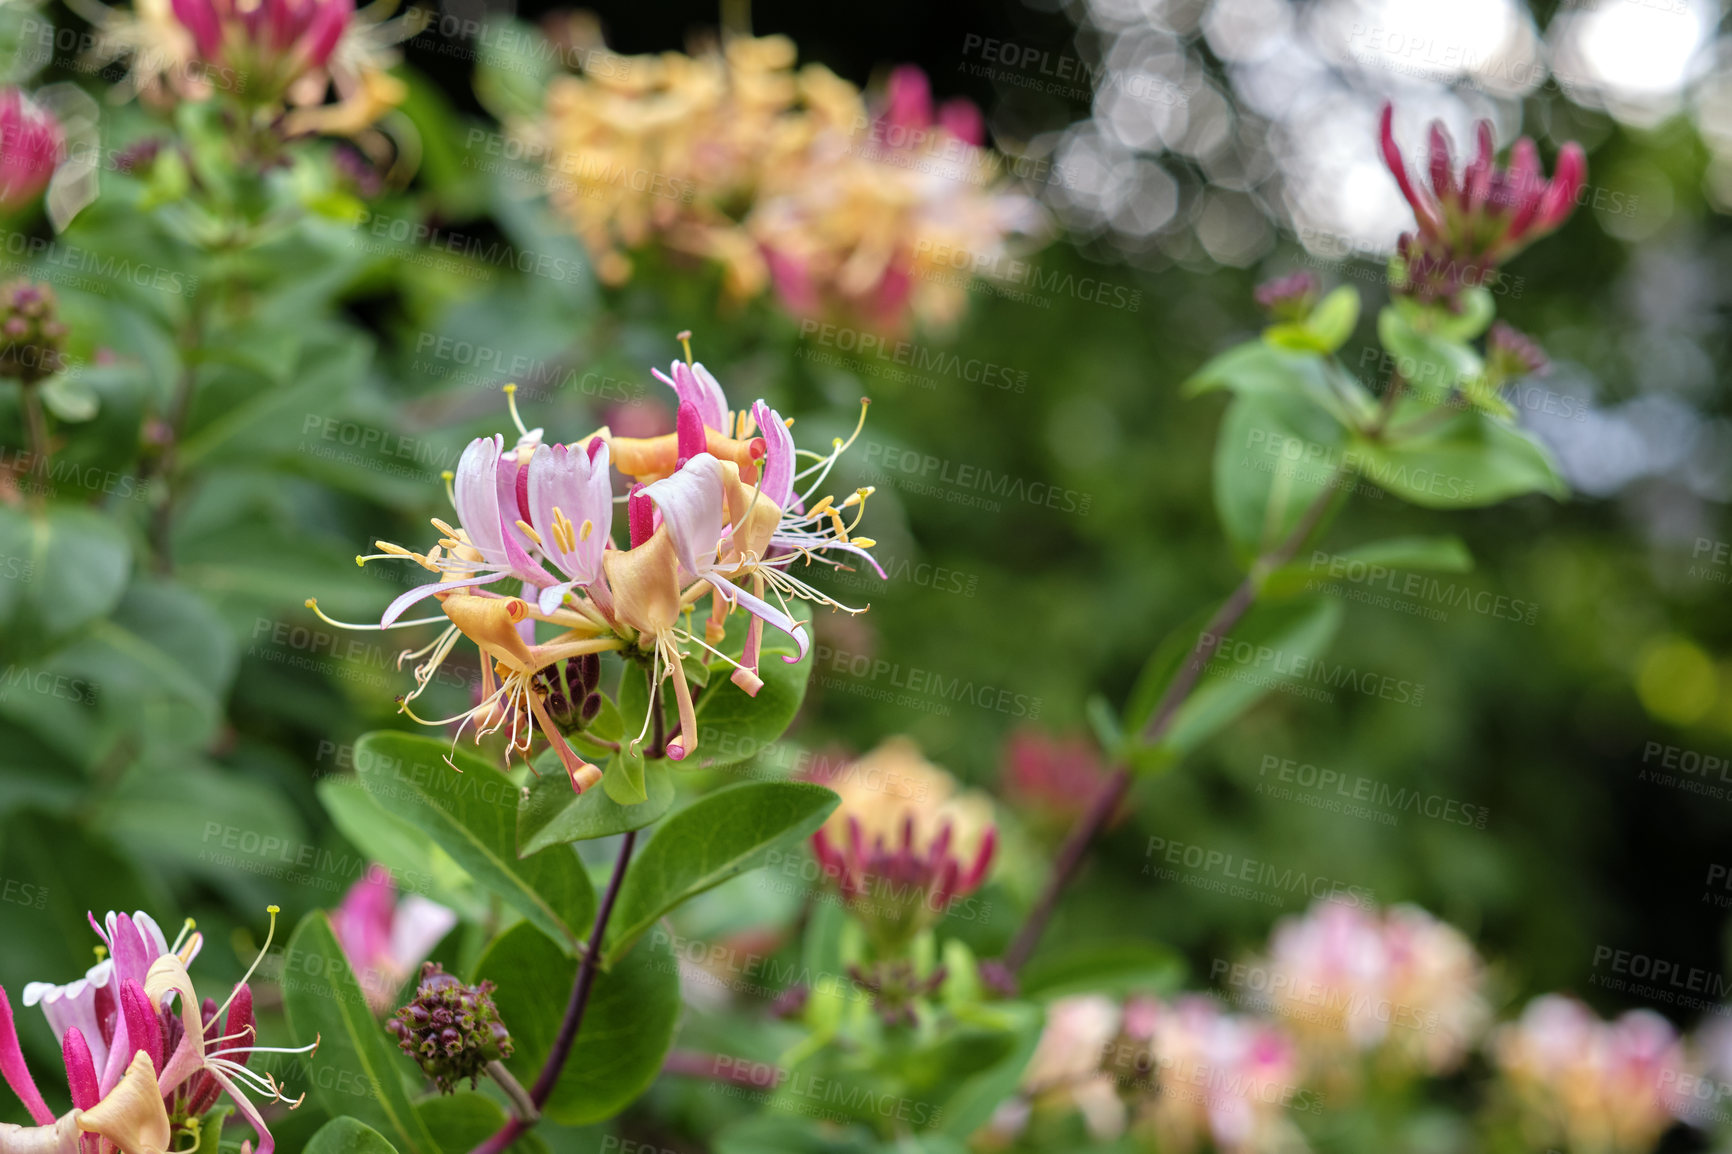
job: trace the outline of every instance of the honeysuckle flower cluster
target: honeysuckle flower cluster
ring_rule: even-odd
[[[823,873],[884,955],[891,956],[950,909],[952,903],[975,892],[986,879],[998,840],[990,801],[982,794],[960,791],[952,776],[927,761],[915,743],[906,737],[893,737],[857,761],[813,778],[838,793],[842,802],[812,838],[813,850]]]
[[[455,912],[417,893],[399,898],[388,871],[376,866],[353,885],[331,917],[332,929],[375,1014],[391,1009],[402,986],[427,955],[458,922]]]
[[[388,71],[397,62],[391,46],[420,28],[418,16],[387,20],[396,3],[388,0],[357,14],[353,0],[137,0],[131,10],[105,7],[90,0],[98,15],[94,62],[130,61],[126,86],[154,105],[204,100],[221,95],[253,117],[277,121],[286,136],[313,132],[357,137],[403,100],[407,88]],[[326,103],[333,88],[338,101]]]
[[[1095,746],[1081,736],[1059,738],[1027,726],[1014,732],[1006,746],[1003,765],[1003,787],[1008,798],[1045,830],[1057,833],[1068,829],[1088,808],[1107,782],[1109,775]]]
[[[1456,1067],[1481,1035],[1489,1018],[1482,965],[1470,942],[1457,930],[1415,906],[1399,905],[1380,913],[1359,905],[1324,899],[1302,916],[1281,920],[1271,936],[1267,957],[1247,971],[1256,975],[1247,992],[1284,1020],[1297,1038],[1332,1062],[1347,1051],[1368,1052],[1395,1068],[1439,1075]]]
[[[1152,1141],[1158,1150],[1184,1152],[1212,1149],[1230,1154],[1251,1154],[1304,1148],[1287,1113],[1311,1108],[1318,1098],[1302,1087],[1298,1050],[1278,1027],[1252,1017],[1228,1013],[1211,997],[1187,994],[1170,1001],[1138,995],[1122,1003],[1098,994],[1060,999],[1049,1008],[1046,1027],[1024,1075],[1019,1096],[1000,1108],[987,1132],[1000,1142],[1015,1139],[1042,1112],[1078,1111],[1095,1140],[1109,1143],[1130,1133]]]
[[[249,1056],[258,1052],[305,1053],[317,1045],[291,1050],[256,1046],[249,970],[221,1006],[198,997],[187,970],[203,943],[190,918],[172,944],[148,914],[108,913],[100,927],[92,915],[90,922],[102,942],[98,961],[82,978],[67,984],[32,982],[23,991],[23,1005],[39,1007],[61,1043],[72,1108],[57,1115],[42,1095],[23,1059],[9,997],[0,988],[0,1074],[31,1115],[33,1126],[0,1125],[0,1151],[51,1154],[151,1154],[199,1146],[200,1120],[225,1093],[258,1135],[258,1154],[271,1154],[275,1142],[246,1090],[297,1106],[301,1099],[286,1100],[273,1076],[248,1069]],[[277,908],[270,907],[273,934]]]
[[[438,542],[423,552],[381,540],[378,553],[356,559],[412,561],[434,576],[391,602],[377,626],[327,622],[347,628],[380,629],[442,621],[437,617],[404,622],[403,614],[419,601],[436,600],[449,626],[430,644],[399,659],[414,662],[415,687],[399,701],[413,719],[483,736],[505,733],[509,752],[527,757],[538,730],[554,749],[578,793],[601,779],[601,770],[577,754],[565,734],[586,724],[600,668],[586,659],[612,651],[643,663],[652,689],[650,707],[624,748],[680,760],[696,752],[700,738],[686,658],[733,667],[727,682],[710,684],[705,692],[758,694],[766,626],[787,636],[796,651],[781,658],[796,664],[811,645],[805,625],[793,614],[791,600],[806,600],[854,613],[791,572],[797,566],[872,565],[870,538],[853,535],[872,489],[860,488],[840,500],[817,494],[865,422],[865,402],[853,436],[834,439],[827,454],[797,449],[788,422],[762,401],[732,411],[718,381],[689,357],[655,373],[677,399],[676,430],[654,437],[617,437],[606,426],[568,443],[547,442],[542,430],[523,427],[510,385],[507,397],[520,434],[511,446],[499,435],[475,439],[462,454],[449,487],[457,523],[434,517]],[[472,641],[482,654],[480,703],[450,718],[423,719],[414,705],[460,640]],[[729,617],[737,610],[746,616],[739,656],[720,651]],[[615,540],[615,471],[631,484],[623,497],[625,546]],[[672,735],[659,735],[663,691],[672,695],[679,721]],[[707,597],[709,612],[697,621],[698,604]]]
[[[1431,124],[1425,174],[1415,178],[1393,136],[1393,106],[1385,104],[1380,122],[1380,142],[1383,158],[1414,213],[1418,230],[1402,235],[1397,249],[1402,271],[1398,289],[1423,301],[1450,301],[1461,288],[1487,283],[1498,267],[1528,245],[1558,229],[1572,212],[1586,176],[1585,154],[1574,141],[1561,147],[1552,179],[1545,179],[1534,142],[1525,136],[1515,143],[1507,167],[1497,167],[1491,122],[1482,120],[1476,126],[1477,153],[1458,176],[1455,170],[1452,143],[1441,121]]]
[[[473,1088],[487,1064],[509,1058],[515,1047],[491,997],[495,984],[487,980],[469,987],[431,961],[423,964],[421,979],[414,998],[387,1022],[387,1028],[397,1037],[402,1051],[416,1061],[442,1093],[454,1093],[457,1083],[468,1078]]]
[[[63,128],[51,113],[37,105],[18,88],[0,88],[0,212],[13,213],[31,205],[42,195],[67,153]]]
[[[1672,1122],[1680,1104],[1676,1096],[1689,1070],[1683,1045],[1671,1025],[1653,1011],[1635,1010],[1607,1023],[1574,998],[1546,994],[1530,1002],[1518,1020],[1499,1029],[1493,1045],[1493,1056],[1515,1103],[1527,1138],[1537,1145],[1562,1145],[1573,1151],[1593,1151],[1611,1154],[1650,1150]]]
[[[961,311],[969,276],[1003,266],[1012,234],[1038,232],[1042,219],[1032,200],[992,186],[997,166],[984,146],[983,121],[973,105],[956,101],[934,110],[926,77],[916,68],[896,69],[877,110],[851,85],[817,64],[795,71],[796,47],[784,37],[736,38],[700,55],[618,56],[599,48],[587,53],[584,76],[563,76],[550,86],[541,122],[521,129],[545,163],[550,198],[587,245],[602,280],[618,285],[632,274],[630,252],[654,241],[671,252],[720,264],[729,297],[739,302],[773,288],[787,309],[803,316],[826,316],[883,329],[901,328],[910,315],[943,322]]]

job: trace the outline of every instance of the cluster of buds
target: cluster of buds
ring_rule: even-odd
[[[443,1093],[454,1093],[457,1083],[467,1078],[473,1088],[488,1064],[510,1058],[514,1046],[492,1000],[493,983],[485,980],[478,986],[466,985],[431,961],[423,964],[421,979],[415,997],[387,1022],[387,1027],[398,1039],[401,1050],[413,1059]]]
[[[925,75],[913,67],[897,69],[875,111],[856,88],[819,65],[795,70],[795,47],[784,37],[736,38],[702,54],[619,57],[598,48],[588,53],[586,75],[561,77],[550,86],[541,122],[521,130],[546,165],[551,199],[585,243],[604,282],[623,283],[633,272],[629,252],[653,241],[676,255],[720,263],[729,297],[741,302],[771,288],[790,311],[894,331],[912,315],[941,322],[962,310],[969,275],[1007,262],[1011,234],[1036,232],[1043,220],[1031,200],[992,186],[1000,163],[985,147],[980,112],[964,101],[934,109]]]
[[[1399,290],[1420,300],[1451,302],[1462,288],[1485,284],[1501,265],[1525,247],[1559,228],[1573,211],[1587,173],[1582,147],[1572,142],[1562,146],[1552,179],[1545,179],[1534,142],[1525,136],[1515,143],[1508,167],[1497,167],[1491,122],[1482,120],[1476,127],[1477,153],[1458,177],[1450,138],[1440,121],[1430,127],[1428,166],[1431,187],[1411,173],[1393,135],[1393,106],[1384,106],[1379,136],[1383,158],[1416,216],[1417,231],[1401,236],[1397,250],[1403,270]]]
[[[858,985],[872,994],[875,1009],[886,1025],[917,1025],[919,1003],[935,994],[942,986],[948,974],[947,967],[940,965],[924,973],[913,961],[906,959],[878,961],[869,967],[851,966],[848,973]]]
[[[14,213],[33,204],[43,193],[66,154],[64,134],[58,121],[17,88],[0,88],[0,213]]]
[[[1493,1048],[1495,1061],[1517,1108],[1526,1136],[1537,1146],[1561,1144],[1571,1150],[1602,1151],[1612,1154],[1649,1151],[1673,1122],[1678,1107],[1677,1090],[1688,1082],[1685,1051],[1672,1026],[1660,1015],[1644,1010],[1630,1011],[1612,1022],[1603,1021],[1578,1000],[1560,995],[1544,995],[1529,1003],[1518,1021],[1500,1029]]]
[[[399,899],[388,870],[374,864],[367,875],[353,885],[331,917],[332,930],[363,989],[368,1003],[376,1015],[391,1009],[402,986],[423,959],[457,923],[455,912],[416,893]]]
[[[1227,1013],[1211,998],[1189,994],[1170,1001],[1135,995],[1122,1004],[1099,994],[1060,999],[1048,1010],[1046,1027],[1024,1075],[1019,1096],[1000,1108],[988,1133],[1003,1139],[1023,1133],[1036,1113],[1079,1113],[1096,1141],[1111,1142],[1133,1133],[1163,1151],[1189,1152],[1207,1149],[1243,1154],[1295,1149],[1297,1135],[1283,1115],[1287,1109],[1302,1106],[1311,1093],[1301,1087],[1298,1050],[1279,1028],[1255,1018]]]
[[[953,902],[975,892],[986,878],[998,839],[989,801],[979,794],[960,794],[951,776],[928,763],[911,740],[893,737],[861,760],[814,778],[839,793],[842,803],[813,837],[813,852],[824,875],[838,890],[849,911],[862,923],[881,957],[894,958],[919,934],[949,910]]]
[[[1324,1057],[1337,1057],[1344,1051],[1368,1052],[1393,1069],[1438,1074],[1457,1067],[1485,1028],[1490,1012],[1483,995],[1484,970],[1475,950],[1460,932],[1415,906],[1395,906],[1381,914],[1362,906],[1324,899],[1302,916],[1281,920],[1272,934],[1267,957],[1250,970],[1264,978],[1253,992],[1289,1023],[1297,1036]]]
[[[872,489],[858,489],[839,502],[816,492],[864,424],[865,404],[853,437],[834,439],[829,454],[797,453],[789,423],[762,401],[731,411],[717,379],[689,356],[656,373],[678,400],[675,431],[652,437],[620,437],[605,427],[569,443],[545,443],[542,430],[525,428],[516,410],[514,385],[506,390],[520,436],[510,448],[499,435],[471,441],[450,480],[457,525],[434,517],[439,542],[424,553],[378,541],[379,552],[356,560],[411,560],[436,576],[392,601],[378,626],[331,624],[364,630],[438,622],[438,617],[402,621],[410,605],[433,598],[450,624],[434,643],[414,654],[416,686],[399,703],[417,721],[474,730],[475,738],[504,731],[510,752],[528,757],[535,732],[545,735],[579,793],[601,779],[601,769],[580,758],[565,736],[599,710],[600,653],[616,652],[643,665],[652,691],[642,724],[625,748],[682,761],[696,752],[700,739],[687,659],[733,667],[729,678],[706,679],[705,693],[759,693],[766,625],[789,639],[778,655],[789,664],[800,662],[811,646],[805,625],[787,606],[799,598],[855,613],[789,572],[796,563],[844,568],[848,559],[872,564],[872,539],[853,535]],[[481,700],[455,717],[427,720],[415,716],[412,705],[463,636],[482,653]],[[626,484],[626,548],[613,541],[616,468]],[[737,654],[721,651],[730,616],[738,610],[746,617]],[[671,689],[678,725],[663,735],[663,686]],[[700,627],[693,619],[705,596],[710,604]]]
[[[1083,737],[1057,738],[1030,726],[1015,731],[1006,746],[1003,769],[1003,786],[1006,794],[1030,819],[1049,832],[1058,833],[1069,829],[1089,808],[1109,780],[1097,748]]]
[[[58,319],[55,295],[48,286],[18,279],[0,286],[0,376],[11,376],[28,386],[52,376],[63,367],[62,351],[68,328]]]
[[[305,1053],[317,1048],[283,1049],[256,1046],[250,976],[269,949],[270,937],[253,964],[222,1005],[198,997],[187,971],[203,942],[190,918],[172,945],[149,914],[109,913],[101,925],[89,918],[102,942],[98,961],[82,978],[67,984],[32,982],[23,991],[24,1006],[40,1006],[62,1049],[73,1108],[57,1116],[38,1089],[23,1059],[9,998],[0,989],[0,1074],[31,1115],[33,1126],[0,1125],[0,1150],[125,1154],[200,1147],[200,1120],[225,1093],[256,1131],[262,1152],[274,1148],[269,1131],[246,1090],[298,1107],[300,1099],[285,1099],[273,1076],[247,1067],[254,1052]],[[273,936],[277,908],[270,907]]]

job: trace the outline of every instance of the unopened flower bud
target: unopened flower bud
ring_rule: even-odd
[[[1263,283],[1254,290],[1254,298],[1257,304],[1269,312],[1277,321],[1297,323],[1305,320],[1318,299],[1319,285],[1317,277],[1309,271],[1302,270]]]
[[[56,317],[56,302],[52,291],[44,286],[20,280],[0,286],[0,376],[12,377],[30,385],[54,375],[62,366],[62,351],[66,330]]]
[[[511,1057],[514,1046],[491,998],[495,985],[487,980],[474,987],[462,984],[454,975],[446,974],[437,963],[425,962],[416,997],[386,1024],[399,1041],[400,1048],[417,1062],[442,1093],[453,1093],[456,1083],[467,1077],[473,1088],[487,1063]]]

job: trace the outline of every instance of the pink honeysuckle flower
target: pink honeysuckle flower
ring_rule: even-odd
[[[1423,300],[1451,299],[1461,287],[1481,284],[1499,266],[1529,244],[1558,229],[1573,211],[1587,172],[1582,148],[1572,141],[1561,148],[1553,178],[1545,180],[1533,141],[1525,136],[1515,143],[1507,169],[1496,167],[1491,122],[1483,120],[1476,125],[1477,152],[1458,178],[1455,170],[1450,139],[1441,122],[1434,122],[1429,132],[1429,187],[1410,172],[1393,134],[1393,106],[1385,104],[1379,125],[1382,156],[1414,213],[1419,230],[1401,236],[1398,249],[1407,267],[1403,290]]]
[[[101,985],[90,978],[64,986],[31,984],[61,1042],[73,1109],[57,1117],[44,1100],[24,1062],[8,996],[0,988],[0,1075],[24,1104],[34,1123],[33,1127],[0,1126],[0,1154],[60,1151],[73,1154],[160,1154],[175,1147],[176,1135],[198,1136],[198,1120],[228,1092],[259,1134],[261,1154],[272,1150],[271,1138],[256,1110],[238,1089],[239,1082],[283,1101],[280,1089],[270,1076],[249,1071],[245,1063],[253,1052],[305,1053],[316,1047],[276,1049],[253,1046],[252,998],[248,984],[258,958],[221,1008],[211,1001],[199,1002],[188,979],[173,986],[177,1001],[171,1004],[157,979],[163,972],[184,975],[202,940],[190,920],[171,947],[148,915],[109,914],[99,932],[111,951]],[[85,1009],[93,1004],[100,1014],[91,1033],[75,1023],[62,1029],[59,1022],[85,1018]],[[85,1003],[89,991],[106,992],[105,1002]],[[274,935],[276,907],[270,907]]]
[[[457,924],[455,912],[416,893],[399,898],[388,871],[376,865],[350,889],[331,917],[334,934],[360,981],[373,1012],[381,1015],[394,1007],[399,990],[441,939]]]
[[[601,561],[611,537],[613,509],[609,448],[603,438],[592,438],[587,449],[561,445],[539,445],[525,469],[528,521],[536,535],[535,545],[568,580],[541,588],[537,603],[543,613],[552,613],[574,587],[592,591],[592,595],[605,593]]]
[[[0,88],[0,212],[13,212],[35,201],[47,186],[65,155],[65,140],[60,124],[50,113],[36,105],[20,89]]]
[[[981,833],[973,859],[965,861],[953,852],[954,826],[946,821],[928,844],[917,843],[915,818],[910,814],[904,817],[899,835],[893,840],[881,834],[868,837],[857,817],[849,816],[841,844],[833,843],[822,828],[813,835],[812,848],[823,872],[837,887],[842,896],[886,947],[898,945],[942,915],[954,900],[973,894],[985,881],[994,856],[998,831],[990,825]]]

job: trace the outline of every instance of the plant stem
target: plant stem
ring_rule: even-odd
[[[1200,631],[1196,645],[1163,693],[1141,735],[1142,743],[1153,746],[1163,738],[1225,637],[1253,605],[1268,573],[1287,563],[1315,533],[1337,495],[1337,484],[1344,470],[1337,468],[1286,539],[1254,561],[1247,575]],[[1116,768],[1069,834],[1055,859],[1050,875],[1030,914],[1001,960],[1014,973],[1030,958],[1063,892],[1078,869],[1092,841],[1116,811],[1133,784],[1132,770],[1126,765]]]
[[[486,1065],[485,1072],[500,1087],[512,1104],[513,1118],[526,1124],[532,1124],[539,1119],[539,1111],[525,1089],[500,1061],[494,1060]]]
[[[579,964],[570,999],[549,1055],[528,1096],[530,1105],[539,1113],[552,1093],[577,1037],[598,970],[605,934],[635,843],[636,834],[635,830],[625,832],[611,877],[596,914],[591,933]],[[505,1125],[470,1154],[499,1154],[534,1125],[534,1121],[514,1117]]]

